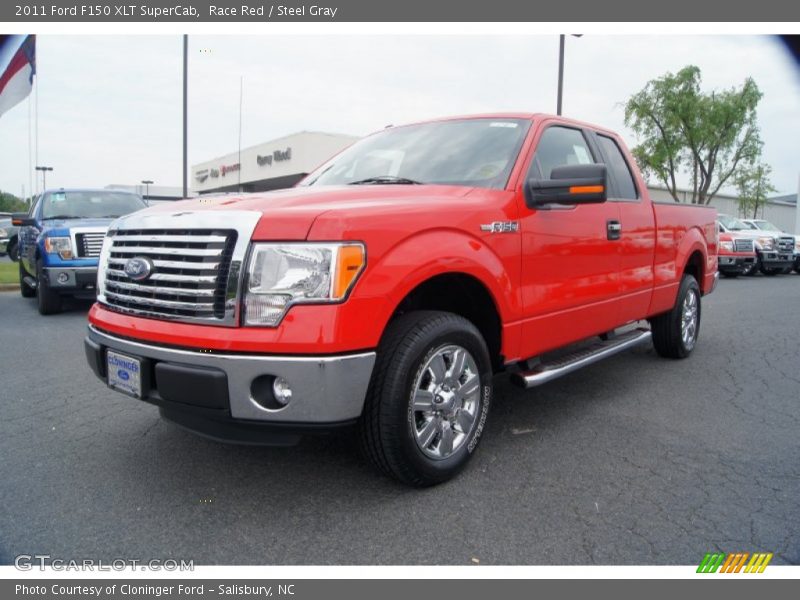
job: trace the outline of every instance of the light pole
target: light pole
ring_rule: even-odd
[[[564,63],[565,41],[565,35],[561,34],[559,37],[559,58],[558,81],[557,104],[557,115],[561,116],[562,112],[563,82]],[[583,34],[572,34],[573,37],[581,37]]]
[[[147,199],[149,195],[149,185],[154,183],[154,181],[150,180],[142,180],[141,183],[146,185],[146,192],[144,198],[145,199]]]
[[[53,167],[43,166],[37,166],[36,165],[35,170],[40,171],[43,173],[43,191],[47,189],[46,182],[46,172],[49,171],[53,171]]]

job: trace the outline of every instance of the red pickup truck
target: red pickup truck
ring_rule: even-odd
[[[245,443],[292,444],[304,433],[354,425],[366,455],[381,471],[411,485],[430,485],[449,479],[465,465],[479,442],[492,402],[492,377],[503,370],[524,388],[538,385],[650,339],[661,356],[681,359],[691,353],[698,338],[702,296],[712,291],[717,281],[717,233],[714,209],[653,203],[628,151],[616,133],[584,123],[540,114],[497,114],[439,120],[385,129],[354,144],[291,189],[258,194],[204,198],[151,207],[113,222],[103,245],[98,276],[98,298],[90,313],[85,347],[90,367],[112,388],[159,406],[162,416],[207,437]]]

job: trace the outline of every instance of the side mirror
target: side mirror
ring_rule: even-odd
[[[34,218],[29,217],[28,213],[14,213],[11,215],[12,225],[17,226],[35,226],[36,222]]]
[[[531,208],[541,207],[550,204],[560,204],[569,205],[602,203],[607,200],[607,170],[605,164],[587,164],[557,167],[551,170],[551,179],[532,179],[527,182],[526,190],[526,203]]]

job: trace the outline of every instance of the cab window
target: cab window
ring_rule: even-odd
[[[544,131],[538,143],[534,157],[529,169],[528,178],[550,179],[553,168],[564,166],[597,163],[581,130],[559,126],[553,126]]]

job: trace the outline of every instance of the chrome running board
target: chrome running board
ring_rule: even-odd
[[[541,363],[532,368],[511,375],[511,382],[523,388],[536,387],[612,356],[638,345],[651,340],[651,331],[646,329],[638,328],[619,335],[611,339],[601,341],[560,358],[550,363]]]

